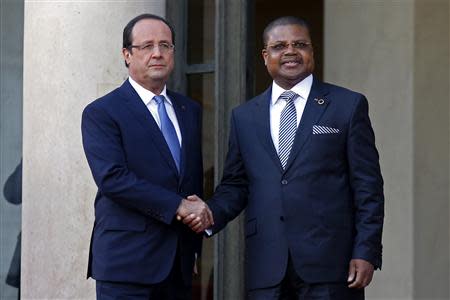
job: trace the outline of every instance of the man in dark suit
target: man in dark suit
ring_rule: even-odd
[[[234,109],[232,113],[229,146],[222,180],[209,204],[216,224],[209,229],[215,234],[245,208],[246,266],[248,299],[364,299],[364,289],[371,281],[374,268],[381,268],[381,239],[384,214],[383,184],[373,132],[368,114],[368,104],[364,95],[320,81],[312,76],[314,65],[313,50],[308,25],[301,19],[294,17],[282,17],[269,24],[264,31],[264,48],[262,53],[266,67],[274,82],[263,94]],[[182,221],[198,232],[207,228],[189,216]]]
[[[98,189],[95,201],[95,222],[91,242],[88,275],[96,279],[97,299],[191,299],[191,280],[195,257],[201,242],[200,238],[186,226],[176,220],[175,215],[184,216],[193,212],[203,224],[213,224],[210,212],[204,201],[186,201],[186,196],[194,194],[202,195],[201,109],[198,104],[184,96],[167,90],[166,83],[174,66],[174,33],[172,27],[162,18],[148,13],[136,17],[127,24],[123,33],[123,56],[130,76],[120,87],[89,104],[83,112],[82,121],[83,144],[86,156]]]

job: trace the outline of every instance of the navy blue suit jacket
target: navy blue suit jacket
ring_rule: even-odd
[[[98,190],[95,200],[95,221],[91,243],[88,275],[98,280],[149,284],[161,282],[168,276],[173,264],[178,245],[184,279],[190,285],[195,252],[202,241],[189,229],[173,219],[182,198],[192,194],[202,195],[203,179],[201,144],[201,108],[197,103],[181,95],[168,91],[168,95],[173,103],[182,136],[182,147],[181,170],[179,174],[166,142],[157,124],[143,102],[127,80],[122,86],[89,104],[84,110],[82,118],[82,133],[84,150]]]
[[[277,285],[284,276],[290,251],[296,271],[305,282],[347,282],[349,262],[352,258],[366,259],[376,267],[381,267],[381,239],[384,211],[383,180],[380,172],[378,154],[375,146],[374,135],[368,115],[368,103],[363,95],[340,87],[314,80],[296,135],[286,169],[283,170],[271,138],[269,109],[271,94],[270,88],[260,95],[233,110],[232,114],[229,147],[222,180],[213,197],[208,203],[214,214],[215,225],[212,229],[215,234],[246,207],[245,223],[247,289],[262,288]],[[314,125],[328,127],[322,134],[313,134]]]

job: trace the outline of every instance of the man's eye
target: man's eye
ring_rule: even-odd
[[[304,49],[308,47],[309,45],[308,43],[304,42],[295,42],[292,44],[294,48],[299,49]]]
[[[286,48],[285,44],[279,43],[281,44],[277,44],[273,45],[273,49],[278,50],[282,50]]]
[[[167,50],[170,48],[169,44],[165,43],[161,43],[160,42],[159,47]]]
[[[146,44],[148,45],[144,45],[142,48],[142,50],[152,50],[154,48],[153,44]]]

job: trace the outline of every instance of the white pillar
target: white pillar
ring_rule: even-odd
[[[386,213],[383,240],[383,270],[375,273],[374,281],[367,290],[367,299],[448,299],[449,269],[449,123],[449,23],[449,0],[379,0],[375,1],[325,0],[325,64],[324,76],[326,80],[362,92],[368,97],[371,117],[376,135],[376,141],[380,154],[382,171],[385,181]]]
[[[413,280],[414,299],[449,299],[449,184],[449,110],[449,31],[449,0],[415,0],[414,27],[414,99],[414,209],[414,253]]]
[[[85,280],[88,257],[88,248],[93,222],[95,187],[82,150],[80,129],[81,113],[86,104],[121,84],[128,75],[121,56],[123,26],[136,15],[146,12],[165,15],[165,0],[80,1],[56,1],[25,1],[24,54],[24,122],[23,145],[24,160],[22,270],[22,299],[93,299],[95,294],[93,281]]]

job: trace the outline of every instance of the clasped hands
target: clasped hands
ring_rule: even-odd
[[[187,199],[182,199],[182,200],[177,210],[177,220],[181,221],[192,229],[194,232],[199,233],[203,232],[214,224],[213,216],[211,211],[206,203],[196,195],[192,195],[187,197]]]

